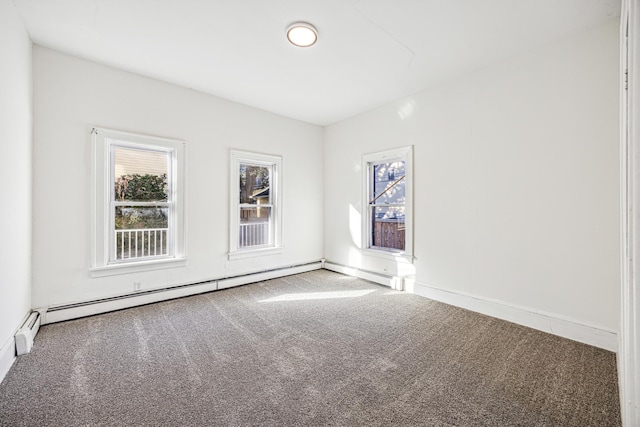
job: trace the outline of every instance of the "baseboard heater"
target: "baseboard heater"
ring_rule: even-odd
[[[146,290],[110,297],[55,306],[47,307],[42,323],[47,324],[123,309],[209,292],[271,278],[321,268],[321,261],[313,261],[311,262],[268,269],[197,282],[163,288]]]
[[[33,347],[34,339],[41,325],[41,317],[39,311],[32,311],[27,318],[27,319],[15,335],[16,356],[18,356],[29,353]]]
[[[334,262],[325,259],[323,262],[323,268],[332,271],[364,279],[386,286],[388,286],[395,290],[403,290],[404,285],[404,281],[402,277],[392,275],[349,266]]]

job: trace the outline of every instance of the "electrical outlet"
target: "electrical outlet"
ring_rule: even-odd
[[[142,284],[142,282],[133,282],[134,291],[138,291],[141,290]]]

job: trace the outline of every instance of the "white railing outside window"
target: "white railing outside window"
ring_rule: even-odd
[[[168,228],[149,228],[147,229],[127,229],[115,230],[115,239],[116,259],[121,260],[159,256],[166,256],[169,254],[168,235]]]
[[[269,222],[251,222],[249,223],[240,223],[239,232],[239,248],[267,245],[269,244]]]

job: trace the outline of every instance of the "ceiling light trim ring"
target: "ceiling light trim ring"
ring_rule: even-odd
[[[287,40],[296,47],[310,47],[317,43],[318,39],[318,31],[312,24],[302,21],[298,21],[288,26],[286,32]]]

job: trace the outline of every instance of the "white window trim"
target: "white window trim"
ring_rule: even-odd
[[[184,141],[136,134],[95,127],[91,129],[92,141],[92,243],[92,254],[90,270],[91,277],[97,277],[184,266],[187,265],[186,245],[185,206],[185,165],[186,145]],[[147,146],[151,149],[168,149],[172,151],[174,156],[171,163],[172,171],[172,189],[175,206],[172,223],[173,231],[173,255],[166,257],[160,257],[153,259],[146,258],[139,261],[110,262],[109,249],[111,236],[111,224],[110,201],[111,194],[110,143],[113,139],[120,144],[141,147]]]
[[[368,154],[362,155],[362,237],[361,252],[365,255],[391,260],[397,260],[397,258],[402,258],[413,263],[414,258],[413,249],[413,145],[399,148]],[[400,250],[388,248],[371,247],[371,211],[369,208],[369,196],[370,192],[369,171],[370,165],[376,163],[388,162],[401,159],[405,164],[405,250]]]
[[[281,156],[270,155],[236,150],[230,150],[230,235],[228,259],[232,260],[283,253],[282,240],[282,204],[283,160]],[[241,163],[249,163],[273,167],[270,185],[272,189],[272,215],[274,231],[273,240],[273,245],[266,247],[240,249],[238,244],[240,219],[238,195],[240,191],[238,172]]]

